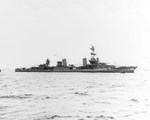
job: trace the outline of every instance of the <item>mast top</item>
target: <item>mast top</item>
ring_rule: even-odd
[[[91,48],[90,48],[92,51],[93,53],[95,51],[94,47],[91,43]]]

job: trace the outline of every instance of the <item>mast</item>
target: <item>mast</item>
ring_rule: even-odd
[[[46,64],[46,66],[49,66],[50,65],[50,61],[47,57]]]
[[[95,55],[96,55],[94,46],[92,44],[90,50],[91,48],[91,59],[95,59]]]
[[[99,60],[98,57],[96,60],[95,58],[96,52],[95,54],[95,49],[93,45],[92,44],[90,50],[91,48],[91,59],[89,60],[90,64],[98,64]]]

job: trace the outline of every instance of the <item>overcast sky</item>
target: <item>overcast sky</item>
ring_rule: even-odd
[[[97,55],[102,62],[106,62],[111,64],[124,65],[135,65],[140,66],[148,64],[150,65],[150,6],[150,0],[1,0],[0,3],[0,68],[4,68],[8,67],[11,68],[37,65],[44,62],[46,58],[50,59],[52,65],[55,65],[57,60],[61,60],[63,58],[67,58],[69,63],[77,64],[81,64],[84,57],[90,58],[90,44],[93,44],[95,47]]]

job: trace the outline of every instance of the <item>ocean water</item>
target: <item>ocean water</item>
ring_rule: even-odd
[[[0,120],[57,120],[150,120],[150,72],[137,70],[134,74],[130,73],[126,74],[114,73],[16,73],[14,72],[10,73],[8,72],[0,73]]]

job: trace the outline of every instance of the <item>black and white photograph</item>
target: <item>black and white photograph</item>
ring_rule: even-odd
[[[0,0],[0,120],[150,120],[150,34],[150,0]]]

